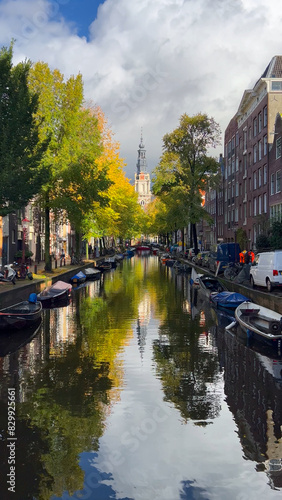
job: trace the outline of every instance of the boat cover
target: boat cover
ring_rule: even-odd
[[[72,280],[75,279],[81,279],[86,278],[86,275],[81,271],[79,272],[71,278]]]
[[[237,305],[241,304],[241,303],[246,301],[250,301],[250,299],[239,293],[226,291],[221,292],[216,294],[213,294],[211,298],[213,302],[223,306],[228,304]]]

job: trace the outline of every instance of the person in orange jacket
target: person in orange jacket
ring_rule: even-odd
[[[239,260],[240,264],[244,264],[245,262],[245,254],[244,252],[240,252],[239,255]]]

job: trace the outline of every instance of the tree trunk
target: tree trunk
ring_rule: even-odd
[[[45,262],[45,270],[47,271],[51,271],[52,269],[51,259],[50,252],[50,218],[49,197],[49,192],[47,191],[45,198],[45,244],[44,248]]]
[[[75,232],[75,254],[78,259],[80,255],[80,233],[76,231]]]
[[[199,254],[198,253],[198,248],[197,235],[196,224],[192,224],[193,231],[193,235],[194,245],[195,255]]]

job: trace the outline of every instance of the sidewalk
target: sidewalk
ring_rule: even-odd
[[[96,262],[100,260],[100,258],[93,260],[85,259],[82,264],[76,265],[70,265],[70,258],[66,258],[66,262],[65,265],[60,266],[60,261],[57,261],[57,267],[54,261],[52,263],[52,271],[49,272],[45,271],[45,262],[35,263],[30,266],[30,270],[33,274],[33,279],[29,280],[28,278],[20,280],[16,280],[16,284],[14,286],[12,283],[0,282],[0,309],[10,304],[19,302],[22,300],[26,300],[30,293],[38,293],[43,289],[59,279],[66,281],[70,280],[71,276],[75,274],[78,270],[82,270],[85,268],[95,266]]]

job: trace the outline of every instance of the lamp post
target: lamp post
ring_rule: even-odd
[[[22,264],[26,263],[25,262],[25,246],[26,236],[28,225],[30,221],[26,217],[22,219],[23,236],[23,240],[22,257]]]

